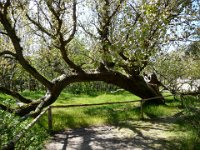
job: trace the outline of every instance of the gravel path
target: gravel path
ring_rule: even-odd
[[[177,141],[177,137],[184,136],[185,132],[176,130],[177,126],[173,120],[160,119],[156,121],[140,121],[126,122],[122,123],[118,126],[103,126],[95,127],[83,128],[72,130],[68,130],[64,132],[60,133],[56,133],[47,143],[45,147],[46,150],[151,150],[156,149],[161,150],[170,149],[178,149],[179,144],[174,141]]]

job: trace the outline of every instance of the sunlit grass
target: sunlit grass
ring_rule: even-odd
[[[11,106],[17,102],[10,96],[5,94],[1,94],[0,92],[0,104],[1,102],[4,106],[5,105],[9,107],[13,107]]]
[[[45,91],[39,90],[41,91],[32,91],[26,90],[21,93],[21,94],[26,97],[29,98],[33,99],[37,99],[41,97],[42,96],[44,96]]]
[[[96,126],[108,124],[115,124],[115,125],[122,121],[133,119],[139,119],[139,115],[137,109],[124,110],[120,110],[113,107],[91,107],[89,108],[76,108],[78,109],[72,108],[74,109],[71,108],[67,110],[59,109],[53,109],[53,124],[54,130],[62,130],[68,128],[75,128],[92,126]]]
[[[4,94],[0,94],[0,99],[5,100],[6,99],[10,99],[11,97],[11,96]]]
[[[76,95],[68,93],[66,93],[62,92],[58,99],[53,105],[70,104],[90,104],[99,103],[110,102],[127,101],[132,100],[136,100],[140,99],[139,97],[135,96],[132,94],[127,92],[123,92],[123,94],[114,94],[106,93],[94,96],[86,95],[82,94],[80,95]]]
[[[53,108],[53,119],[54,117],[53,124],[54,130],[60,130],[68,128],[74,128],[91,126],[95,126],[109,124],[117,124],[121,121],[127,120],[130,119],[139,119],[140,116],[138,107],[139,103],[128,103],[130,104],[125,104],[119,105],[121,104],[105,105],[99,106],[85,107],[63,108]],[[111,102],[124,101],[138,99],[138,97],[128,94],[130,93],[126,93],[122,95],[119,95],[105,94],[94,97],[84,95],[73,97],[73,99],[71,100],[58,99],[58,101],[53,105],[68,104],[79,104],[92,103],[90,104],[99,103]]]
[[[160,106],[148,106],[144,108],[144,111],[147,117],[154,118],[162,117],[166,117],[174,115],[174,114],[179,112],[179,111],[176,107]]]

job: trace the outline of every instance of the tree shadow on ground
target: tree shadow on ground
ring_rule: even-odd
[[[167,149],[165,150],[177,148],[179,147],[179,143],[175,142],[173,138],[169,139],[162,137],[156,136],[157,133],[153,133],[156,134],[151,136],[147,135],[144,135],[144,131],[143,133],[142,130],[153,130],[163,132],[169,132],[173,131],[173,129],[166,125],[158,126],[152,126],[152,122],[147,122],[150,124],[148,125],[141,125],[142,122],[125,122],[121,123],[118,123],[118,125],[114,127],[115,126],[92,127],[90,128],[81,128],[73,130],[65,131],[67,132],[55,134],[54,138],[51,140],[54,142],[63,144],[62,145],[62,150],[68,149],[87,150],[91,150],[95,149],[102,150],[100,149],[113,150],[136,149],[138,148],[144,150],[149,149],[147,150],[156,149]],[[121,128],[128,130],[129,130],[130,133],[126,133],[121,132]],[[125,134],[130,134],[131,132],[132,136],[128,136]],[[121,135],[121,133],[124,134],[124,135]]]

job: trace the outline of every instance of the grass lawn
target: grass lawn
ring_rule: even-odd
[[[80,95],[76,95],[68,93],[64,93],[63,91],[58,99],[53,105],[71,104],[83,104],[88,103],[92,104],[96,103],[111,102],[125,101],[134,100],[139,100],[140,98],[130,93],[126,92],[121,92],[118,94],[114,94],[106,93],[98,95],[91,95],[93,96],[81,94]]]

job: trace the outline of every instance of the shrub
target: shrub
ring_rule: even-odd
[[[0,125],[0,147],[2,147],[10,142],[16,135],[20,133],[29,122],[30,124],[31,119],[21,122],[20,118],[15,116],[14,114],[11,114],[4,111],[0,110],[0,122],[2,122]],[[42,149],[43,145],[43,141],[47,138],[48,135],[46,131],[43,127],[38,124],[37,123],[34,127],[27,131],[24,137],[23,137],[16,143],[15,148],[16,150],[27,149],[27,146],[29,150],[37,150]]]

